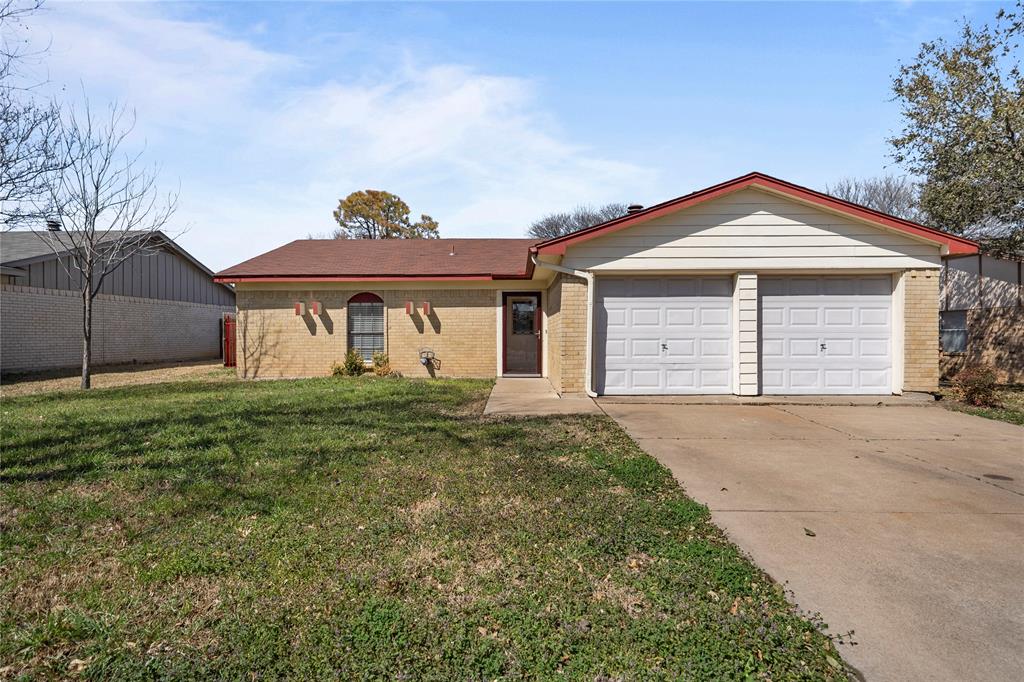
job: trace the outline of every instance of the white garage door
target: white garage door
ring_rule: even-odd
[[[761,302],[761,344],[762,390],[763,394],[891,394],[891,276],[866,277],[760,277],[758,286]]]
[[[732,282],[729,277],[613,278],[599,277],[597,289],[597,391],[602,394],[722,394],[731,392]]]

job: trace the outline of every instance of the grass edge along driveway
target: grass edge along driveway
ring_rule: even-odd
[[[831,640],[787,603],[783,590],[749,562],[710,521],[707,509],[686,497],[665,469],[638,448],[609,418],[590,416],[504,420],[479,417],[491,381],[426,381],[363,378],[214,384],[180,383],[4,399],[2,405],[2,463],[0,675],[9,678],[316,678],[481,679],[561,676],[570,679],[843,679],[847,674]]]

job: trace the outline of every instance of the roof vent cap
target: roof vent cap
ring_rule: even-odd
[[[61,230],[61,225],[60,221],[56,219],[51,218],[46,220],[46,229],[51,232],[56,232]]]
[[[634,214],[639,212],[643,210],[643,205],[639,204],[630,204],[627,208],[627,214]]]

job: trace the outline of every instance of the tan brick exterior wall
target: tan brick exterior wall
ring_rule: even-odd
[[[330,375],[332,364],[342,360],[347,350],[347,302],[354,294],[365,291],[377,294],[384,300],[386,321],[385,345],[392,367],[407,376],[426,377],[432,373],[419,362],[419,348],[433,349],[440,365],[433,373],[437,376],[492,377],[496,375],[496,291],[488,289],[424,289],[378,290],[365,288],[318,290],[265,290],[241,288],[235,293],[238,309],[238,374],[243,377],[291,377]],[[295,316],[294,302],[319,300],[324,308],[321,316]],[[404,308],[406,300],[415,301],[416,313],[409,317]],[[422,313],[422,301],[431,302],[432,312],[427,318]]]
[[[93,326],[93,363],[97,365],[213,358],[220,357],[220,320],[225,312],[234,312],[234,307],[101,294],[94,299]],[[0,371],[5,373],[34,371],[80,366],[82,349],[81,323],[82,305],[79,292],[4,284],[0,289]]]
[[[546,353],[546,369],[549,380],[556,391],[561,392],[561,369],[562,365],[561,356],[561,277],[556,275],[546,293],[546,306],[545,310],[547,342]]]
[[[904,274],[904,390],[909,391],[934,391],[938,389],[939,370],[939,269],[908,270]]]
[[[561,393],[576,393],[585,391],[585,364],[587,286],[585,279],[559,273],[548,290],[548,373],[555,390]]]
[[[965,353],[954,354],[943,353],[941,359],[942,379],[949,379],[965,367],[982,364],[991,366],[997,373],[998,382],[1012,384],[1024,383],[1024,306],[967,310],[968,339]]]

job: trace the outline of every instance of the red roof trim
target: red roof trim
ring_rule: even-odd
[[[254,282],[285,282],[289,283],[308,282],[360,282],[371,281],[375,282],[408,281],[488,281],[495,278],[490,275],[422,275],[394,276],[327,276],[299,275],[295,276],[283,275],[281,276],[236,276],[216,277],[215,281],[225,283]]]
[[[530,249],[535,252],[564,255],[567,247],[600,236],[612,233],[644,221],[711,200],[750,186],[758,186],[827,208],[948,246],[950,255],[977,253],[978,243],[942,231],[889,215],[757,172],[754,172],[719,184],[580,231],[543,242]]]
[[[381,282],[466,281],[518,280],[531,279],[533,268],[531,262],[530,272],[525,273],[502,275],[417,275],[395,276],[324,276],[302,275],[292,276],[288,275],[278,276],[235,276],[215,277],[214,281],[219,283],[266,282],[298,283],[307,282]]]

